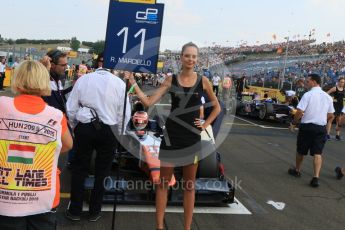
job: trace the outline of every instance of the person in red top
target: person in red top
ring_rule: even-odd
[[[65,115],[60,111],[47,105],[40,96],[49,96],[51,92],[50,85],[49,74],[46,68],[41,63],[34,61],[24,61],[15,71],[14,77],[12,81],[12,91],[20,95],[13,98],[7,97],[0,97],[0,116],[3,122],[0,125],[0,142],[2,146],[9,146],[0,150],[0,164],[0,172],[5,176],[0,184],[0,191],[10,195],[19,197],[21,193],[31,193],[35,195],[35,200],[22,200],[18,203],[16,199],[8,201],[5,196],[1,196],[0,201],[0,229],[15,230],[48,230],[56,228],[56,223],[55,210],[59,204],[60,198],[60,183],[59,176],[60,172],[57,168],[58,157],[61,152],[66,152],[72,148],[72,138],[67,127],[67,121]],[[26,183],[32,178],[34,174],[36,183]],[[18,173],[25,177],[22,181],[18,180]],[[4,174],[4,170],[11,173]],[[15,181],[11,181],[14,177]]]

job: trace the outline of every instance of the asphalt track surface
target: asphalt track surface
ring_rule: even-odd
[[[311,156],[306,158],[303,167],[301,178],[295,178],[288,175],[287,170],[294,163],[296,140],[296,133],[291,133],[286,129],[286,125],[266,121],[262,122],[241,117],[223,125],[231,125],[231,130],[226,139],[218,149],[222,154],[222,160],[225,166],[227,178],[238,182],[235,196],[251,214],[224,214],[196,213],[194,217],[192,230],[244,229],[344,229],[345,223],[345,180],[335,180],[334,169],[336,165],[345,165],[345,159],[344,142],[332,140],[326,144],[319,188],[311,188],[309,184],[313,171]],[[112,212],[103,212],[102,218],[96,223],[87,222],[86,215],[81,222],[71,222],[64,218],[64,212],[67,207],[70,183],[70,172],[63,167],[61,178],[61,189],[62,195],[61,204],[58,210],[58,230],[66,230],[111,229]],[[144,230],[150,230],[155,229],[154,212],[145,212],[132,210],[131,212],[116,212],[116,229],[127,230],[137,229]],[[183,229],[183,213],[166,213],[166,229],[175,230]],[[59,164],[63,166],[67,156],[61,156]],[[277,207],[273,207],[274,202],[280,202]],[[0,93],[0,95],[11,95],[8,93]]]

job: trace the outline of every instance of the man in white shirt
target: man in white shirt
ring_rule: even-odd
[[[327,121],[333,117],[334,110],[332,98],[320,88],[321,78],[318,74],[309,74],[307,81],[307,85],[310,91],[304,94],[297,107],[297,112],[294,117],[294,121],[290,124],[290,130],[294,130],[295,126],[299,121],[301,119],[297,141],[296,167],[291,168],[288,170],[289,174],[297,177],[301,177],[301,168],[304,157],[310,150],[310,155],[314,157],[314,176],[309,184],[313,187],[318,187],[319,183],[318,180],[322,163],[322,157],[321,157],[324,146],[326,142],[326,137],[327,133],[326,128]]]
[[[72,169],[71,192],[70,204],[66,212],[66,217],[71,220],[76,221],[80,220],[83,203],[84,180],[88,175],[92,154],[95,148],[97,155],[95,161],[95,179],[94,188],[91,194],[89,210],[89,221],[97,221],[101,216],[101,209],[104,192],[104,188],[103,183],[105,178],[109,176],[112,162],[117,141],[111,126],[117,125],[119,134],[121,128],[122,120],[125,119],[125,125],[129,122],[131,112],[128,98],[127,97],[126,116],[123,118],[124,101],[126,90],[125,83],[119,78],[115,76],[105,69],[99,68],[93,73],[86,74],[76,82],[66,104],[69,120],[74,128],[76,151]],[[103,57],[99,56],[97,62],[98,66]]]
[[[212,77],[213,90],[215,93],[216,97],[218,97],[219,87],[219,83],[221,80],[220,76],[217,74]]]
[[[0,57],[0,92],[6,91],[3,88],[4,79],[5,79],[6,63],[6,58],[4,57]]]

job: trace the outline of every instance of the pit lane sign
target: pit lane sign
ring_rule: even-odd
[[[164,4],[150,4],[128,3],[111,0],[109,8],[108,23],[106,36],[106,40],[104,56],[104,68],[124,70],[135,72],[156,73],[157,67],[160,41],[163,18]]]

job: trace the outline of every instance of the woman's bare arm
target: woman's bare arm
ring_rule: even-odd
[[[327,94],[331,94],[335,92],[336,92],[336,87],[335,87],[331,88],[331,89],[327,91]]]
[[[62,144],[61,153],[63,153],[68,152],[71,148],[72,150],[73,144],[73,140],[70,133],[68,129],[67,129],[65,133],[62,136],[61,140]]]
[[[216,118],[220,112],[221,110],[218,100],[214,93],[211,85],[209,81],[206,77],[204,77],[202,78],[203,84],[203,88],[207,95],[209,99],[212,106],[212,111],[211,113],[206,120],[204,124],[200,125],[197,126],[203,129],[204,129],[210,125]]]
[[[133,73],[127,72],[125,72],[125,78],[130,80],[131,85],[132,85],[136,84],[134,90],[135,88],[135,92],[140,100],[144,105],[145,107],[149,107],[153,105],[159,101],[162,97],[163,95],[167,93],[171,86],[172,78],[173,77],[167,77],[157,90],[149,97],[147,97],[137,84],[134,78]]]

